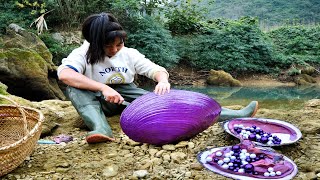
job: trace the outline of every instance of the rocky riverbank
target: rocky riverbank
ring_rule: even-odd
[[[207,148],[210,148],[233,145],[239,143],[239,140],[231,136],[225,132],[218,122],[192,139],[175,144],[170,144],[158,147],[153,145],[137,143],[129,139],[121,130],[119,123],[119,116],[109,118],[116,140],[115,142],[104,143],[92,145],[88,145],[84,139],[87,131],[83,127],[81,122],[70,102],[66,101],[51,100],[39,102],[28,102],[17,99],[21,103],[28,103],[28,105],[42,110],[46,118],[43,128],[46,135],[41,138],[46,139],[53,139],[53,137],[62,134],[70,135],[74,138],[73,142],[51,145],[38,144],[35,148],[34,153],[23,162],[18,168],[2,178],[5,180],[12,179],[106,179],[218,179],[229,179],[214,173],[204,168],[197,160],[197,154]],[[278,119],[292,123],[301,130],[303,137],[296,143],[282,147],[276,148],[276,151],[286,156],[291,159],[297,164],[299,171],[297,175],[294,179],[303,179],[307,180],[320,178],[320,119],[320,99],[315,100],[311,100],[305,104],[304,108],[300,110],[280,110],[260,109],[255,117],[260,117]],[[233,106],[234,109],[241,108],[240,106]]]

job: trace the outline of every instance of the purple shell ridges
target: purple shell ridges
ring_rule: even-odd
[[[128,137],[137,142],[147,143],[156,145],[160,145],[178,142],[179,141],[188,139],[203,131],[213,124],[219,117],[221,110],[221,106],[214,100],[208,96],[200,93],[183,90],[176,90],[172,89],[170,92],[163,95],[157,95],[152,92],[146,94],[133,101],[122,113],[120,119],[120,124],[124,132]]]

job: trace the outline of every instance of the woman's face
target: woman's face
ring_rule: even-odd
[[[115,55],[118,51],[120,51],[123,46],[124,48],[124,42],[118,37],[116,37],[114,42],[110,44],[105,45],[104,50],[107,56],[110,58]]]

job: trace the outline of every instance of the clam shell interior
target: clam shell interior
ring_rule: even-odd
[[[291,124],[290,123],[279,120],[274,119],[252,118],[236,118],[238,119],[233,119],[224,123],[224,127],[225,131],[241,140],[245,139],[242,136],[234,130],[234,125],[238,125],[241,124],[245,127],[252,127],[253,125],[260,128],[261,129],[265,132],[270,133],[276,136],[281,139],[281,143],[279,144],[265,144],[258,142],[254,141],[255,144],[262,146],[279,146],[289,144],[291,144],[299,140],[302,136],[301,132],[298,128]]]
[[[292,167],[291,172],[286,173],[288,174],[284,174],[281,176],[265,177],[262,175],[257,176],[259,175],[254,176],[249,174],[235,172],[228,169],[224,169],[220,167],[217,163],[208,163],[207,157],[212,156],[212,154],[220,151],[221,152],[225,151],[227,149],[231,149],[232,146],[229,146],[225,147],[221,147],[209,149],[205,151],[199,153],[197,157],[198,160],[203,166],[211,171],[230,178],[242,180],[259,180],[264,179],[268,180],[272,179],[281,180],[286,180],[291,179],[296,175],[298,171],[297,166],[294,162],[285,156],[281,155],[277,153],[272,149],[267,147],[254,147],[257,149],[278,155],[283,157],[283,161],[292,165]]]

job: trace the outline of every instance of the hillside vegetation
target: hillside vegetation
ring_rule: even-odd
[[[237,19],[244,16],[258,17],[261,22],[267,25],[271,26],[285,24],[295,24],[299,23],[301,24],[320,23],[320,1],[318,0],[259,0],[216,0],[211,7],[210,5],[210,12],[208,17],[219,18]]]
[[[254,0],[250,1],[236,0],[215,1],[209,0],[185,0],[175,1],[157,0],[143,1],[129,0],[125,1],[121,0],[108,1],[98,0],[89,1],[85,0],[8,0],[0,5],[1,12],[0,17],[0,34],[5,34],[7,25],[11,23],[16,23],[29,30],[39,34],[53,55],[53,60],[56,65],[60,64],[62,58],[68,55],[78,44],[68,44],[58,41],[52,37],[53,33],[61,31],[72,31],[79,30],[83,19],[93,13],[107,10],[116,15],[121,23],[128,33],[128,38],[125,46],[136,48],[156,63],[168,68],[177,66],[182,63],[198,70],[224,70],[235,75],[253,73],[261,73],[277,75],[297,65],[319,68],[320,64],[320,26],[315,24],[306,26],[301,23],[287,24],[271,31],[263,31],[260,26],[261,20],[267,19],[271,22],[279,22],[297,18],[315,22],[320,21],[320,1],[316,0],[296,1]],[[36,26],[29,26],[34,20],[42,16],[47,21],[48,31],[44,28],[37,31]],[[213,15],[220,18],[207,17]],[[293,74],[300,71],[295,69]],[[221,18],[223,16],[231,19]]]

